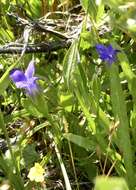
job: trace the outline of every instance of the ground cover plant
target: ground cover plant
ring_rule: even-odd
[[[10,1],[4,0],[0,0],[0,19],[1,23],[0,34],[0,190],[46,190],[55,189],[78,190],[132,190],[136,189],[136,161],[135,157],[136,151],[136,70],[135,62],[136,54],[136,2],[132,0],[65,0],[23,0],[14,0]]]

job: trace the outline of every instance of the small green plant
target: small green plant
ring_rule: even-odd
[[[95,0],[67,1],[43,1],[33,0],[24,2],[20,0],[18,1],[2,1],[0,7],[0,18],[1,22],[0,35],[0,119],[0,189],[6,182],[9,186],[9,189],[21,190],[40,189],[57,189],[78,190],[83,189],[106,190],[134,190],[136,187],[136,170],[135,166],[136,142],[136,92],[135,88],[136,80],[135,52],[136,46],[136,19],[135,17],[136,5],[135,1],[112,0],[94,1]]]

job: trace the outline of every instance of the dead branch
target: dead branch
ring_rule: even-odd
[[[62,41],[58,41],[46,43],[31,44],[27,44],[27,46],[25,52],[26,53],[41,53],[45,52],[47,53],[53,51],[60,50],[58,49],[68,48],[70,46],[71,42],[70,40],[64,41],[66,40],[60,40]],[[13,42],[8,44],[7,44],[3,46],[0,46],[0,54],[21,54],[23,50],[24,46],[24,44],[19,43],[15,43]]]
[[[13,13],[7,13],[7,15],[15,19],[17,25],[21,28],[22,28],[23,33],[21,38],[16,40],[16,42],[12,42],[9,43],[2,46],[0,46],[0,54],[20,54],[24,51],[26,53],[43,53],[43,52],[47,53],[53,51],[55,51],[61,49],[68,48],[72,42],[72,41],[80,32],[80,27],[78,27],[78,24],[81,23],[82,19],[78,18],[73,13],[72,15],[74,19],[74,23],[70,15],[68,13],[64,15],[68,18],[64,20],[62,18],[58,19],[52,19],[44,18],[44,17],[37,20],[32,20],[28,19],[28,20],[24,19]],[[29,39],[30,36],[35,34],[36,31],[40,35],[42,35],[47,33],[50,34],[47,38],[45,42],[34,43],[32,44]],[[50,41],[50,37],[51,39],[53,41]],[[72,23],[72,24],[69,23],[73,22]],[[18,40],[19,43],[17,43]],[[75,25],[76,22],[76,27]]]

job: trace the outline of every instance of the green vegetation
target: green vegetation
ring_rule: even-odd
[[[0,189],[11,190],[49,190],[53,189],[80,190],[136,190],[136,169],[135,165],[136,143],[136,66],[135,62],[136,56],[136,2],[131,0],[42,0],[0,0],[0,19],[1,23],[0,32]]]

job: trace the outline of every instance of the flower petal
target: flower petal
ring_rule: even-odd
[[[17,69],[13,69],[10,73],[10,78],[12,79],[14,83],[24,81],[26,81],[26,78],[24,74],[21,70]]]
[[[113,53],[115,51],[112,46],[111,43],[107,48],[107,49],[109,53]]]
[[[99,54],[103,54],[103,52],[106,52],[106,47],[105,46],[101,44],[97,44],[96,47],[96,49]]]
[[[23,82],[25,81],[21,82],[23,81],[19,82],[16,82],[15,84],[17,88],[22,88],[27,89],[28,85],[27,86],[27,82]]]
[[[26,92],[31,96],[36,95],[34,94],[38,93],[39,89],[38,88],[38,84],[37,86],[36,82],[32,82],[34,83],[27,83]]]
[[[31,168],[27,177],[32,181],[41,182],[45,181],[44,180],[44,170],[40,164],[39,163],[35,163],[34,167]]]
[[[35,60],[31,60],[25,72],[25,75],[27,79],[32,78],[35,72],[34,61]]]
[[[97,44],[96,47],[96,49],[102,61],[105,61],[109,63],[110,64],[111,64],[116,61],[116,56],[118,52],[121,52],[118,50],[113,48],[112,45],[107,46],[107,47],[101,44]]]
[[[13,81],[15,84],[17,88],[21,88],[25,89],[26,93],[31,96],[35,96],[37,92],[38,93],[39,92],[39,88],[37,84],[36,85],[36,80],[40,79],[38,78],[40,77],[35,77],[35,76],[33,77],[35,70],[34,65],[34,61],[31,61],[28,66],[25,72],[25,73],[22,71],[18,69],[13,69],[10,73],[10,77]]]

